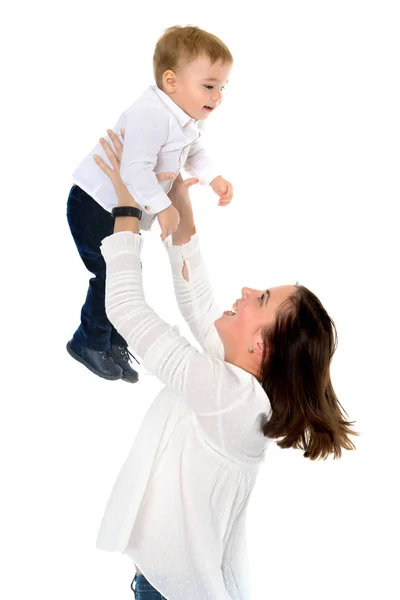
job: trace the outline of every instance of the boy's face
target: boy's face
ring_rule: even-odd
[[[196,120],[205,120],[222,102],[224,86],[228,80],[232,65],[218,61],[213,64],[207,56],[201,55],[191,62],[183,64],[175,72],[170,70],[165,72],[163,78],[164,90],[181,109],[192,118]]]

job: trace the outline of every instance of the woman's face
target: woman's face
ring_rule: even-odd
[[[254,347],[260,337],[260,329],[273,323],[277,309],[291,296],[296,292],[297,288],[293,285],[285,285],[262,290],[251,289],[246,287],[242,289],[242,297],[236,301],[232,307],[233,311],[225,311],[221,317],[215,321],[215,325],[225,349],[225,356],[233,359],[244,350],[248,351],[250,345]]]

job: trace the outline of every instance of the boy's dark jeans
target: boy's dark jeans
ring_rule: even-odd
[[[87,347],[96,350],[109,350],[111,344],[127,346],[125,339],[120,335],[107,318],[105,310],[105,288],[106,266],[100,248],[102,240],[113,233],[114,225],[114,220],[109,212],[104,209],[90,196],[75,184],[70,191],[67,203],[67,217],[70,229],[79,253],[86,267],[95,276],[90,279],[86,300],[81,311],[81,323],[73,335],[72,342],[73,348],[79,346]]]

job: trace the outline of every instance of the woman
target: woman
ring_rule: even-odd
[[[221,312],[215,305],[202,261],[187,188],[194,180],[183,183],[180,179],[174,182],[171,200],[180,213],[180,225],[164,243],[170,259],[176,296],[181,312],[204,351],[199,352],[173,328],[158,317],[146,303],[143,295],[140,254],[143,241],[139,233],[139,219],[131,216],[116,217],[114,234],[103,240],[102,251],[107,266],[106,287],[106,313],[115,327],[141,357],[146,368],[157,376],[166,386],[150,407],[111,494],[100,529],[97,544],[99,548],[125,553],[133,559],[137,567],[134,590],[137,598],[222,600],[250,598],[245,531],[246,507],[268,444],[272,438],[280,438],[278,445],[283,448],[302,448],[306,458],[340,457],[342,449],[355,449],[349,438],[352,423],[345,420],[331,383],[329,369],[336,342],[334,324],[315,295],[302,286],[280,286],[263,291],[244,288],[232,311]],[[118,174],[122,147],[117,137],[109,131],[116,153],[102,140],[114,171],[96,156],[96,162],[110,178],[117,192],[120,206],[137,206]]]

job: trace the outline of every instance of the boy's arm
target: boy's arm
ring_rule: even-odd
[[[205,150],[200,141],[196,141],[191,147],[184,167],[187,172],[194,177],[197,177],[201,185],[209,185],[220,173],[209,156],[207,155]]]
[[[167,195],[158,182],[154,169],[156,165],[158,153],[167,140],[169,128],[168,117],[156,108],[147,107],[133,112],[129,115],[126,126],[120,171],[121,178],[135,200],[146,214],[155,214],[169,207],[171,203]]]

